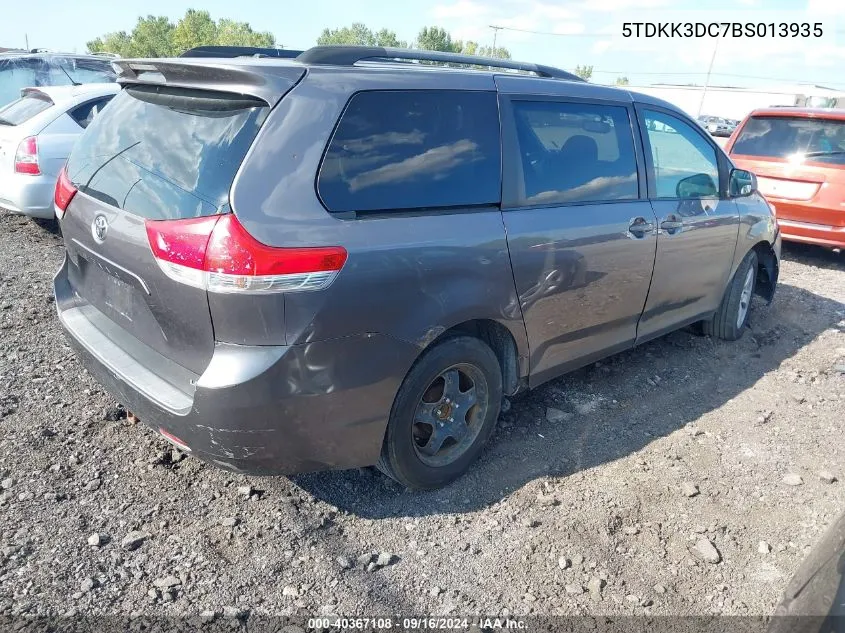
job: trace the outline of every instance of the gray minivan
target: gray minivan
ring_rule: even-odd
[[[410,488],[433,488],[449,483],[469,467],[493,432],[503,398],[688,324],[699,324],[705,333],[733,341],[743,334],[753,292],[771,301],[778,277],[781,238],[773,211],[757,191],[753,174],[739,170],[694,120],[663,101],[622,89],[593,85],[552,67],[442,53],[360,47],[316,47],[293,60],[196,58],[116,61],[123,90],[85,132],[57,183],[55,204],[68,254],[54,281],[60,323],[89,371],[127,408],[181,448],[224,468],[252,474],[282,474],[373,465]]]

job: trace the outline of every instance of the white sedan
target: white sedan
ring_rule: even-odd
[[[32,217],[49,219],[54,217],[53,198],[56,180],[75,142],[92,120],[121,88],[117,83],[94,83],[82,85],[24,88],[19,99],[0,109],[0,207]]]

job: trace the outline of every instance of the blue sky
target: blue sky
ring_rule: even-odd
[[[720,0],[706,4],[701,0],[437,0],[430,2],[319,0],[300,2],[272,0],[147,0],[143,2],[105,2],[98,0],[39,0],[37,13],[18,3],[4,9],[0,29],[0,46],[23,46],[26,32],[31,47],[84,51],[86,41],[111,30],[131,30],[139,14],[167,15],[176,21],[188,7],[209,10],[214,18],[226,17],[249,22],[254,28],[271,31],[286,48],[308,48],[324,27],[337,27],[360,21],[375,29],[385,27],[396,31],[401,39],[412,40],[422,25],[439,25],[451,31],[454,36],[490,45],[494,38],[490,25],[508,27],[498,32],[497,43],[509,48],[514,58],[534,61],[571,69],[577,64],[594,65],[594,81],[612,82],[620,75],[628,76],[632,84],[702,82],[715,49],[712,84],[756,86],[800,82],[817,83],[845,90],[845,0]],[[821,22],[824,34],[821,38],[719,39],[686,39],[623,39],[622,24],[628,22]]]

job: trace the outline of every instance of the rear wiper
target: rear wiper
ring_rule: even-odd
[[[6,125],[8,126],[15,125],[10,121],[1,117],[0,118],[0,125]]]

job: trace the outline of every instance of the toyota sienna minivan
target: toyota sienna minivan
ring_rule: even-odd
[[[316,47],[293,59],[194,58],[115,61],[123,89],[84,134],[59,178],[54,200],[68,254],[54,282],[60,324],[87,368],[125,407],[182,449],[229,470],[267,475],[374,465],[408,488],[435,488],[465,473],[493,432],[503,398],[691,323],[713,336],[732,341],[742,336],[754,292],[771,301],[779,274],[779,228],[751,173],[737,169],[698,123],[666,102],[620,89],[589,84],[564,71],[541,65],[432,52],[360,47]]]

